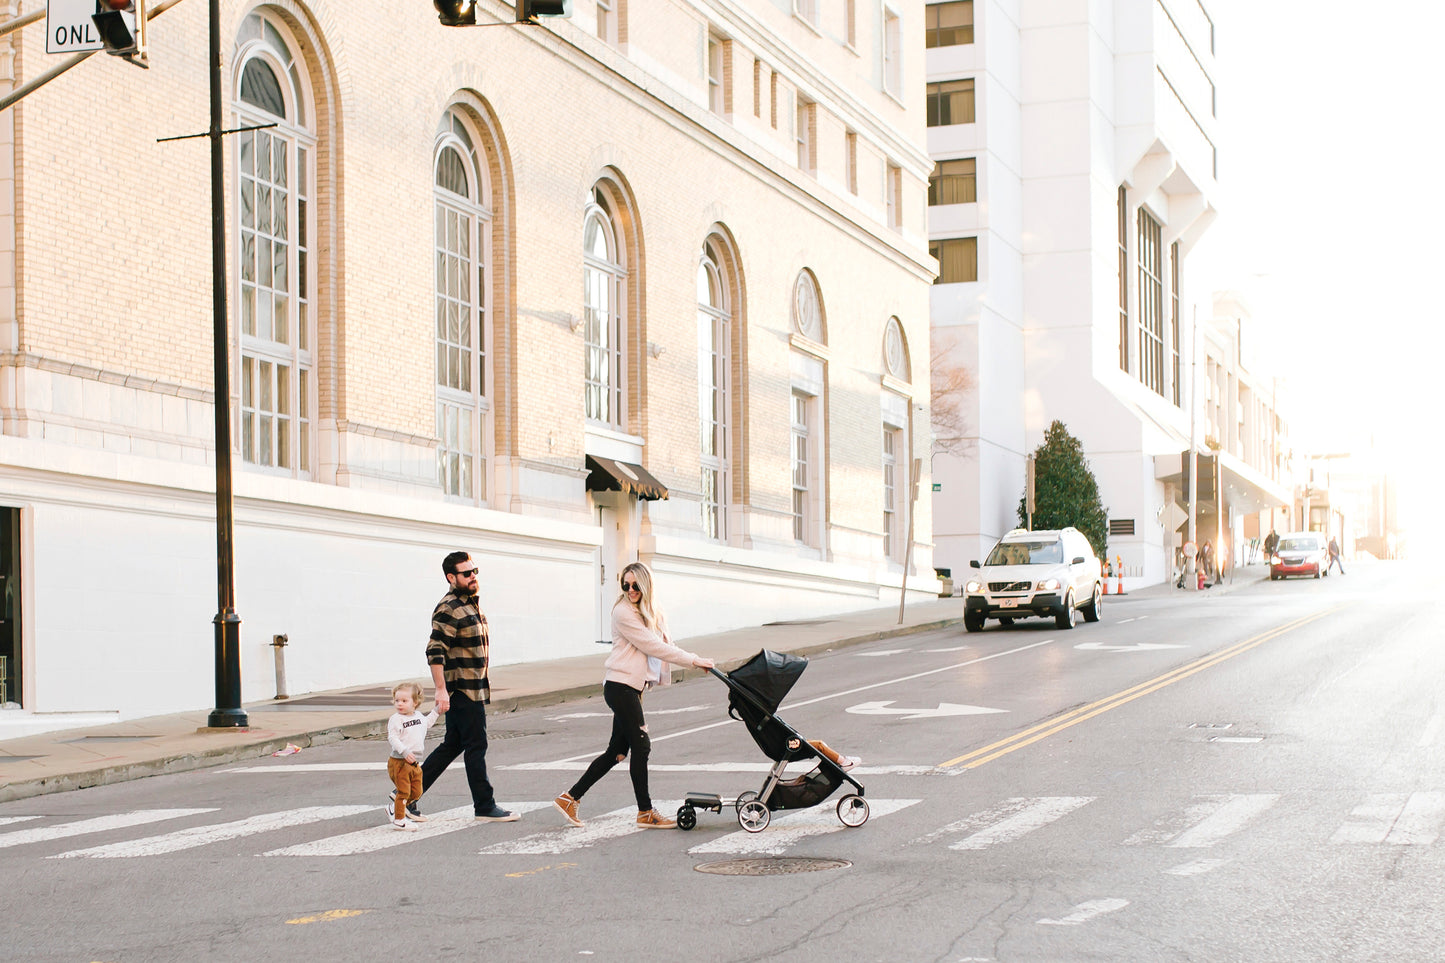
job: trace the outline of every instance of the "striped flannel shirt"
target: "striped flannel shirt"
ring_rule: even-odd
[[[489,641],[486,617],[480,610],[476,596],[461,596],[454,590],[443,597],[434,610],[430,638],[426,649],[428,665],[441,665],[448,695],[453,698],[460,697],[485,704],[490,702],[489,668]]]

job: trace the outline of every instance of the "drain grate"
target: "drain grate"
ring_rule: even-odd
[[[714,861],[695,866],[696,871],[717,875],[740,876],[762,876],[787,875],[823,871],[851,867],[851,861],[831,858],[785,857],[749,858]]]

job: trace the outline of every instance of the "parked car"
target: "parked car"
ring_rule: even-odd
[[[1329,559],[1327,541],[1323,533],[1315,532],[1299,532],[1282,535],[1269,561],[1271,580],[1306,575],[1318,578],[1328,574]]]
[[[994,618],[1007,625],[1020,618],[1052,617],[1060,629],[1073,629],[1080,611],[1087,622],[1098,622],[1100,601],[1103,593],[1101,564],[1086,537],[1073,527],[1058,530],[1036,531],[1017,529],[1009,532],[995,545],[982,565],[975,559],[969,564],[980,571],[967,580],[964,624],[968,632],[981,632],[987,619]]]

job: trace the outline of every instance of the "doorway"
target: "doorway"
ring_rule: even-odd
[[[0,508],[0,708],[22,708],[21,603],[20,510],[15,508]]]
[[[610,613],[617,596],[614,584],[623,564],[618,557],[618,547],[621,541],[621,514],[618,510],[620,495],[613,492],[592,492],[595,519],[601,532],[601,543],[596,551],[594,566],[596,599],[595,640],[601,644],[610,643]]]

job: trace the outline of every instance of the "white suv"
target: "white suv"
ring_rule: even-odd
[[[1050,531],[1011,530],[996,544],[982,565],[975,559],[970,566],[980,571],[968,580],[965,587],[966,605],[964,621],[967,632],[981,632],[986,620],[993,617],[1008,626],[1016,618],[1053,617],[1059,629],[1072,629],[1077,623],[1077,612],[1082,612],[1086,621],[1097,622],[1102,591],[1101,565],[1086,537],[1073,527]]]

